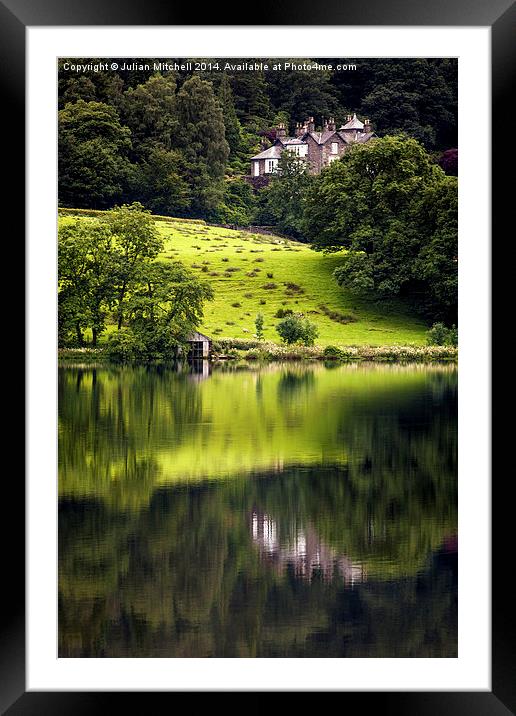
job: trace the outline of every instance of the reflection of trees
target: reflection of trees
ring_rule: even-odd
[[[281,374],[278,384],[278,396],[280,400],[287,400],[296,396],[296,394],[302,394],[305,396],[315,387],[316,383],[313,369],[309,367],[295,368],[287,367]]]
[[[336,501],[349,487],[340,470],[316,474],[287,474],[207,486],[158,491],[146,511],[114,512],[93,503],[81,508],[64,502],[60,517],[60,655],[151,656],[321,656],[454,655],[455,645],[455,588],[452,575],[434,567],[428,571],[431,542],[442,543],[447,534],[439,514],[434,512],[435,527],[431,529],[431,510],[440,508],[438,502],[427,508],[421,527],[424,538],[415,542],[423,551],[415,556],[420,572],[415,572],[411,552],[396,544],[394,534],[383,548],[384,572],[374,560],[376,546],[363,541],[364,524],[353,513],[368,514],[360,494]],[[323,562],[334,555],[352,562],[364,563],[368,581],[346,589],[346,578],[328,579],[323,569],[313,571],[309,580],[297,571],[291,548],[292,535],[299,534],[306,518],[314,526],[304,530],[318,546],[325,531],[347,547],[341,554],[329,546]],[[255,546],[250,518],[257,504],[261,508],[274,504],[276,527],[275,542],[286,544],[285,563],[281,569]],[[409,544],[414,528],[413,505],[398,516],[398,539]],[[374,519],[387,518],[378,506]],[[418,504],[421,496],[414,490],[413,501]]]
[[[201,395],[187,373],[181,374],[157,368],[141,368],[126,369],[67,369],[59,371],[59,449],[60,495],[106,495],[111,501],[117,493],[123,493],[127,502],[146,504],[158,480],[159,471],[152,456],[155,446],[160,444],[179,445],[199,429],[201,410]]]
[[[453,656],[456,652],[456,568],[437,550],[456,529],[456,376],[452,373],[430,374],[415,385],[398,384],[395,391],[381,385],[343,383],[335,369],[326,398],[320,400],[315,373],[292,389],[289,377],[280,391],[280,381],[260,374],[245,396],[249,402],[258,394],[259,409],[269,420],[274,408],[281,422],[309,402],[306,427],[323,447],[337,440],[346,446],[346,462],[334,462],[323,450],[321,462],[263,471],[254,477],[236,474],[225,480],[159,488],[164,468],[155,458],[156,448],[164,443],[171,453],[197,433],[204,441],[208,458],[214,446],[200,389],[185,374],[144,369],[64,371],[60,376],[60,480],[59,593],[60,655],[69,656]],[[253,540],[252,515],[269,515],[282,564],[281,570]],[[348,579],[327,579],[333,558],[347,565],[362,564],[368,581],[350,586]],[[321,569],[312,569],[310,579],[300,578],[313,558],[295,561],[301,534],[305,540],[305,551],[321,554]],[[227,397],[227,384],[221,380],[217,395]],[[201,384],[211,390],[213,377]]]

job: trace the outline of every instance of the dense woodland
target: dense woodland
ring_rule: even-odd
[[[405,297],[430,319],[456,324],[457,298],[457,62],[452,59],[356,59],[356,71],[248,71],[209,69],[198,71],[158,71],[143,69],[75,72],[64,69],[66,59],[59,62],[59,204],[64,207],[107,209],[136,202],[156,214],[205,219],[214,223],[237,225],[265,224],[290,237],[311,243],[314,249],[324,251],[349,250],[334,278],[343,286],[384,299],[394,296]],[[277,122],[286,122],[291,134],[296,123],[312,115],[319,126],[325,117],[334,116],[338,127],[352,111],[370,118],[378,139],[354,148],[318,176],[309,175],[288,151],[283,153],[278,172],[266,186],[258,187],[247,180],[250,157],[274,141]],[[155,62],[182,63],[186,60],[160,59]],[[211,62],[223,68],[226,61],[220,58]],[[123,68],[127,60],[110,58]],[[75,58],[73,64],[92,62]],[[140,62],[153,65],[152,57]]]

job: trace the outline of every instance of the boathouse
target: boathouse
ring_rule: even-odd
[[[188,339],[189,350],[188,357],[193,360],[200,360],[209,358],[211,343],[211,339],[205,335],[199,332],[192,332]]]

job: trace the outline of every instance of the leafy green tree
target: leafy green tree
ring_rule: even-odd
[[[265,219],[264,223],[274,223],[280,231],[288,235],[299,239],[303,237],[304,227],[303,212],[314,182],[314,177],[308,173],[306,163],[290,151],[284,151],[279,159],[276,173],[272,175],[270,184],[259,196],[261,207],[262,219]]]
[[[287,112],[293,122],[302,121],[308,116],[321,117],[329,117],[335,115],[338,109],[338,103],[335,90],[331,83],[331,72],[326,70],[313,71],[309,70],[289,71],[275,71],[271,69],[265,75],[269,85],[269,91],[272,103],[276,110]],[[296,57],[295,62],[300,64],[303,60]],[[277,62],[285,62],[289,58],[282,58]],[[306,63],[312,63],[307,58]]]
[[[231,178],[224,181],[224,195],[221,204],[218,206],[215,217],[218,222],[226,224],[232,224],[240,226],[247,226],[254,221],[257,208],[257,201],[252,189],[246,181],[236,178]]]
[[[157,261],[141,266],[128,303],[128,332],[122,331],[120,337],[113,336],[109,348],[111,356],[120,355],[123,350],[125,356],[142,360],[165,360],[177,356],[181,347],[185,345],[189,334],[197,327],[203,316],[203,308],[205,301],[213,299],[213,290],[207,282],[201,281],[198,277],[179,262],[167,263]]]
[[[230,149],[230,156],[235,155],[241,149],[241,126],[236,113],[231,86],[227,74],[223,73],[219,87],[217,96],[222,110],[225,129],[225,137]]]
[[[224,117],[210,83],[193,76],[184,83],[177,95],[178,130],[175,137],[176,147],[181,148],[184,155],[186,173],[184,177],[190,188],[192,199],[192,210],[196,215],[207,216],[215,210],[222,197],[223,191],[223,177],[229,154],[229,147],[225,137]]]
[[[116,71],[107,72],[91,70],[86,70],[80,74],[63,68],[69,63],[95,66],[99,64],[99,58],[75,58],[71,60],[63,58],[58,61],[58,103],[59,109],[63,109],[67,103],[74,103],[81,99],[87,102],[94,101],[105,103],[119,109],[124,87],[124,82]]]
[[[122,327],[126,302],[131,290],[132,283],[139,279],[143,266],[151,260],[157,257],[163,246],[163,240],[158,234],[152,215],[139,202],[133,204],[116,207],[107,213],[103,219],[113,238],[114,250],[114,262],[112,282],[115,289],[117,306],[116,310],[118,330]]]
[[[73,104],[69,104],[59,112],[59,142],[58,151],[59,173],[59,201],[61,205],[80,207],[106,207],[122,195],[127,185],[131,169],[128,156],[131,146],[130,129],[122,126],[116,109],[103,103],[80,100]]]
[[[377,61],[373,67],[374,77],[369,91],[365,91],[361,99],[361,113],[374,118],[375,128],[381,135],[397,132],[404,132],[417,139],[429,148],[450,146],[456,137],[456,116],[457,108],[456,81],[443,64],[432,60],[422,58],[410,61],[409,68],[406,60],[391,60]]]
[[[263,333],[264,321],[264,317],[262,313],[258,313],[255,319],[256,335],[256,337],[260,340],[262,340],[264,335]]]
[[[441,312],[453,315],[456,305],[457,244],[456,185],[454,178],[446,176],[416,140],[401,136],[378,139],[354,147],[322,173],[305,203],[304,230],[316,250],[333,251],[348,250],[335,274],[337,282],[353,290],[372,291],[383,296],[410,295],[421,309],[434,316]]]
[[[458,342],[458,333],[455,326],[448,328],[441,322],[437,322],[432,325],[426,335],[427,341],[427,345],[439,345],[437,346],[448,345],[457,346]]]
[[[288,344],[301,343],[305,345],[313,345],[316,337],[318,336],[318,331],[316,325],[300,314],[294,314],[285,317],[277,324],[276,329],[283,341]]]
[[[177,150],[168,151],[157,145],[148,150],[145,157],[135,168],[132,178],[132,193],[135,198],[154,213],[172,216],[183,216],[189,213],[191,202],[191,189],[184,177],[186,173],[185,160],[181,151]]]
[[[159,148],[168,152],[173,148],[174,138],[178,128],[178,121],[176,107],[176,76],[171,73],[164,76],[159,74],[154,75],[144,83],[139,85],[134,88],[130,87],[124,94],[121,111],[121,115],[124,122],[131,130],[134,151],[139,160],[146,157],[147,153]]]
[[[115,297],[113,288],[112,273],[114,267],[112,237],[108,228],[100,222],[93,220],[77,222],[60,227],[58,235],[59,285],[58,301],[59,305],[59,339],[61,345],[69,342],[71,333],[75,334],[76,343],[81,346],[85,343],[84,331],[90,328],[92,335],[92,345],[96,347],[98,338],[105,330],[108,311]]]

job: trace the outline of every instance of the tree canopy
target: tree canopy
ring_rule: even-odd
[[[357,292],[372,292],[385,296],[408,295],[415,300],[419,307],[434,317],[456,318],[457,296],[457,183],[455,178],[446,176],[416,140],[402,136],[388,137],[353,147],[339,160],[323,171],[307,198],[304,219],[305,234],[316,250],[331,251],[348,250],[335,274],[337,281]]]

